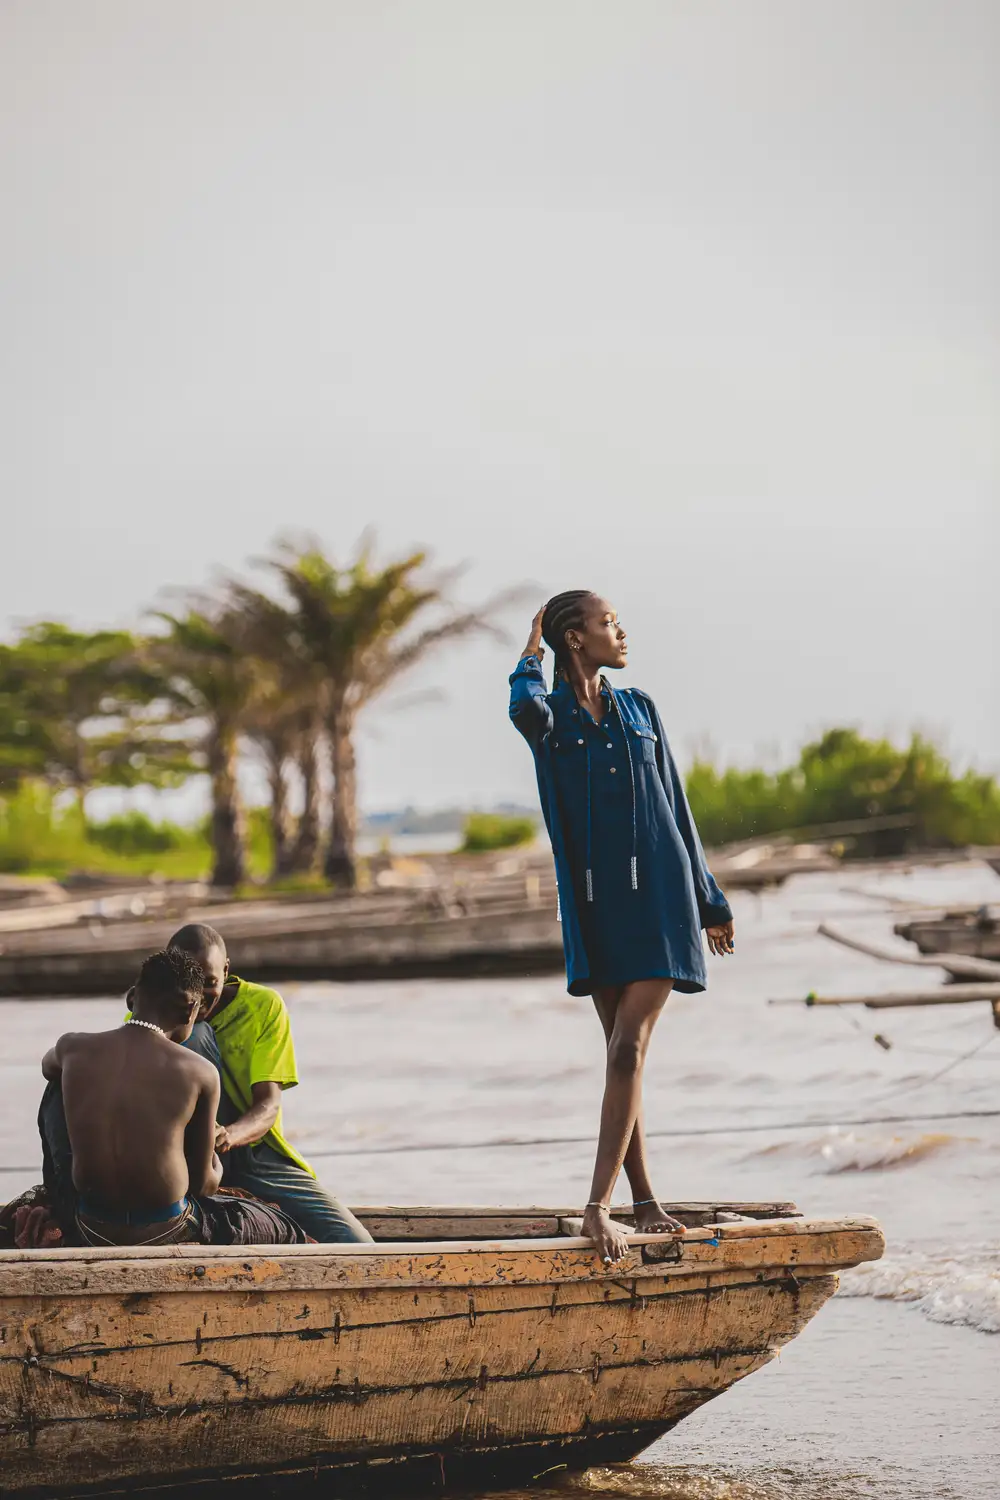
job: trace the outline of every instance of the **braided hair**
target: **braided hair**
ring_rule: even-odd
[[[585,623],[585,602],[594,597],[593,591],[577,589],[563,592],[550,599],[544,609],[542,620],[542,636],[554,655],[554,685],[561,676],[565,676],[569,654],[565,638],[566,632],[572,629],[582,629]]]

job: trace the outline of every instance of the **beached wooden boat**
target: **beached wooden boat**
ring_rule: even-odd
[[[945,953],[967,955],[994,961],[1000,960],[1000,911],[995,907],[985,907],[977,909],[948,913],[942,916],[921,917],[896,924],[894,930],[896,934],[914,943],[921,954],[930,955]]]
[[[4,1496],[130,1494],[157,1487],[197,1495],[197,1483],[253,1476],[271,1493],[298,1478],[322,1475],[325,1494],[337,1489],[386,1491],[394,1481],[508,1483],[552,1469],[629,1459],[706,1401],[772,1359],[836,1290],[838,1269],[880,1257],[884,1238],[873,1219],[805,1220],[791,1204],[686,1204],[671,1209],[693,1227],[685,1238],[635,1236],[627,1261],[611,1270],[598,1263],[590,1242],[574,1236],[576,1212],[559,1209],[358,1209],[378,1240],[375,1245],[0,1252],[0,1490]]]

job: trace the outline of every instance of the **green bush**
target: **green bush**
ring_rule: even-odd
[[[687,794],[703,841],[711,846],[761,837],[803,825],[807,818],[801,774],[796,767],[773,774],[757,769],[744,771],[732,768],[720,771],[705,760],[694,762],[686,781]]]
[[[167,822],[155,823],[142,811],[133,810],[96,824],[87,824],[87,840],[114,854],[129,856],[160,853],[191,845],[193,830]]]
[[[154,823],[139,812],[129,812],[96,825],[87,823],[77,800],[66,803],[41,781],[23,781],[16,790],[0,796],[0,872],[47,875],[58,878],[77,871],[140,877],[156,873],[175,878],[203,878],[211,862],[204,829]]]
[[[76,867],[81,861],[86,845],[84,820],[76,803],[57,808],[52,791],[41,781],[25,781],[13,792],[0,798],[0,870],[9,873],[55,873]]]
[[[536,822],[531,817],[484,813],[472,813],[465,819],[462,852],[484,852],[528,844],[534,840],[537,830]]]
[[[866,740],[854,729],[836,728],[804,747],[796,765],[776,772],[721,770],[704,761],[695,762],[687,779],[688,796],[704,842],[715,845],[844,822],[873,819],[872,831],[853,836],[849,852],[855,855],[891,855],[927,848],[949,848],[1000,842],[1000,787],[994,779],[969,771],[956,777],[942,751],[918,734],[902,749],[885,740]],[[898,819],[898,826],[880,827],[873,821],[884,818]]]
[[[152,820],[139,810],[131,810],[98,823],[86,822],[77,800],[66,802],[40,780],[23,780],[16,790],[0,793],[0,872],[60,877],[79,872],[141,878],[156,874],[183,880],[206,878],[211,866],[208,818],[194,825]],[[247,809],[248,866],[252,880],[265,879],[270,870],[272,844],[268,811],[264,808]]]

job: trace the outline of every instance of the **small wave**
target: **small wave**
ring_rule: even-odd
[[[809,1157],[818,1161],[817,1171],[827,1175],[856,1171],[886,1170],[915,1164],[941,1151],[958,1144],[964,1139],[947,1133],[927,1133],[911,1135],[860,1132],[835,1126],[821,1136],[805,1140],[774,1142],[748,1152],[744,1160],[781,1156]]]
[[[858,1472],[831,1473],[825,1466],[820,1473],[815,1465],[740,1465],[737,1472],[728,1466],[707,1468],[686,1464],[665,1466],[643,1459],[623,1467],[595,1467],[582,1473],[552,1474],[553,1488],[529,1491],[540,1500],[635,1500],[863,1500],[871,1500],[875,1479]],[[892,1466],[881,1464],[878,1473],[878,1495],[885,1499],[914,1500],[911,1486],[904,1480],[905,1488],[898,1488]],[[528,1500],[525,1492],[520,1490],[496,1496],[494,1500]],[[959,1500],[951,1489],[934,1489],[940,1500]]]
[[[618,1497],[622,1500],[779,1500],[778,1490],[749,1481],[693,1470],[686,1466],[679,1468],[665,1468],[641,1463],[623,1469],[593,1468],[578,1476],[569,1477],[560,1492],[570,1491],[581,1496]]]
[[[923,1134],[911,1137],[899,1136],[866,1136],[848,1132],[836,1132],[820,1146],[819,1153],[828,1174],[895,1168],[916,1163],[953,1144],[957,1138],[945,1133]]]
[[[957,1256],[935,1256],[919,1252],[899,1252],[880,1261],[859,1266],[842,1273],[840,1295],[852,1297],[871,1297],[914,1304],[930,1321],[968,1327],[984,1333],[1000,1333],[1000,1248],[999,1244],[982,1246]]]

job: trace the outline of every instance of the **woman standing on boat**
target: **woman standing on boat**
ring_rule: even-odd
[[[643,1232],[678,1232],[684,1227],[662,1210],[649,1179],[642,1119],[642,1073],[650,1036],[671,991],[701,992],[707,983],[701,929],[713,954],[733,953],[733,912],[707,869],[698,833],[654,703],[639,689],[613,689],[602,672],[627,665],[626,635],[611,604],[585,589],[555,595],[535,616],[529,639],[511,679],[510,719],[532,747],[543,813],[555,857],[569,993],[593,996],[607,1043],[607,1067],[596,1163],[583,1227],[605,1262],[618,1260],[627,1252],[627,1237],[610,1219],[611,1196],[623,1164],[633,1193],[636,1225]],[[555,682],[548,693],[542,669],[543,639],[555,657]]]

